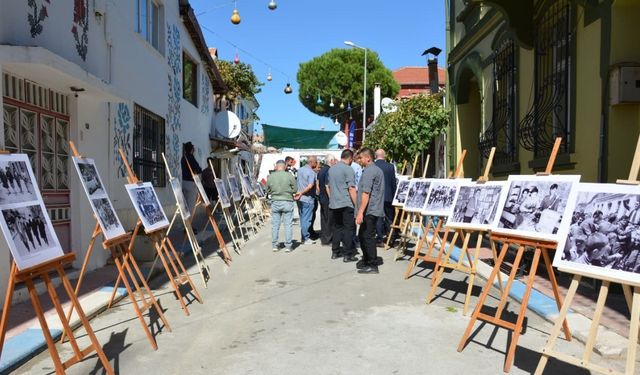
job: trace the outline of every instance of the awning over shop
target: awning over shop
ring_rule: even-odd
[[[270,125],[262,124],[264,135],[264,145],[268,147],[299,149],[327,149],[331,141],[335,135],[335,131],[309,130],[288,128]]]

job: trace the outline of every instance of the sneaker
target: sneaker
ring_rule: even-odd
[[[378,274],[379,272],[378,267],[376,266],[367,265],[366,267],[357,270],[357,273],[362,274]]]
[[[281,249],[278,247],[273,247],[272,250],[273,252],[277,252]]]
[[[285,253],[289,253],[293,251],[293,249],[289,247],[288,247],[284,249]]]
[[[304,241],[303,245],[309,245],[317,243],[315,242],[317,241],[310,239],[308,239]]]

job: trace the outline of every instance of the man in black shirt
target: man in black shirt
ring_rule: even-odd
[[[317,182],[317,190],[321,211],[321,230],[320,239],[322,245],[331,245],[332,241],[332,216],[329,207],[329,196],[326,189],[328,173],[330,168],[338,162],[333,155],[329,155],[326,160],[328,162],[319,170]]]

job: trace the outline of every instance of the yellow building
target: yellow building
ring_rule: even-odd
[[[465,177],[479,177],[491,146],[497,147],[493,170],[494,178],[505,178],[510,174],[530,174],[544,169],[555,137],[560,136],[564,139],[553,171],[582,175],[582,182],[612,182],[628,175],[640,128],[640,0],[447,0],[447,55],[448,63],[447,102],[451,112],[451,126],[448,136],[450,166],[454,166],[462,148],[468,151],[464,164]]]

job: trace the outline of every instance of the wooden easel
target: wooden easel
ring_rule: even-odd
[[[211,210],[211,215],[215,212],[218,206],[220,207],[224,221],[231,236],[234,249],[237,254],[241,254],[241,249],[240,240],[244,241],[244,234],[240,228],[236,226],[233,220],[230,212],[229,207],[224,208],[219,198]],[[214,180],[218,178],[212,163],[209,160],[209,165],[211,169],[214,176]],[[240,230],[240,239],[238,236],[237,231]],[[223,184],[227,183],[223,180],[221,180]],[[233,199],[229,196],[230,201]]]
[[[442,280],[446,269],[450,269],[468,274],[469,276],[467,289],[464,302],[463,315],[467,315],[468,307],[477,271],[477,265],[479,257],[479,252],[483,241],[483,237],[488,231],[484,229],[457,228],[448,226],[454,230],[454,235],[447,248],[446,235],[444,239],[445,245],[441,246],[437,257],[434,269],[435,277],[432,278],[432,284],[425,302],[430,304],[438,287]],[[488,182],[489,178],[489,174],[492,164],[496,148],[492,147],[485,169],[484,175],[478,178],[478,183]],[[462,248],[457,262],[450,262],[452,252],[458,238],[464,238]],[[477,234],[476,244],[473,256],[470,255],[469,243],[470,239],[473,234]],[[494,263],[497,259],[497,255],[494,242],[490,242],[493,251]],[[500,273],[498,273],[498,277],[500,290],[502,290],[502,283]],[[466,256],[467,265],[463,261]]]
[[[201,232],[205,232],[208,225],[210,224],[212,227],[216,236],[217,242],[218,240],[220,250],[222,253],[225,264],[229,265],[232,259],[227,249],[226,244],[214,217],[214,213],[213,208],[211,204],[207,205],[205,199],[199,189],[196,189],[197,192],[196,201],[192,209],[191,216],[193,221],[197,212],[198,207],[203,207],[207,216],[207,220]],[[192,177],[196,175],[191,167],[190,163],[186,163],[192,176]]]
[[[390,226],[390,229],[384,249],[387,250],[393,246],[391,241],[394,235],[394,231],[398,231],[404,228],[404,222],[405,212],[402,207],[394,207],[394,217],[392,222]],[[416,155],[414,159],[413,166],[411,173],[411,177],[413,178],[419,155]],[[405,161],[401,174],[405,173],[407,165],[407,161]]]
[[[242,180],[246,176],[242,170],[238,165],[237,167],[239,173],[239,177],[241,180],[241,186],[243,190],[243,199],[245,203],[245,207],[247,212],[250,217],[254,217],[252,223],[256,222],[255,223],[256,229],[263,225],[265,221],[264,217],[262,214],[261,203],[260,206],[256,204],[256,195],[246,188]],[[244,193],[245,192],[249,197],[247,198]]]
[[[465,348],[474,325],[478,319],[512,331],[513,335],[507,352],[503,370],[509,372],[514,359],[515,351],[522,329],[529,299],[540,259],[542,255],[549,276],[558,309],[561,309],[562,302],[550,257],[548,252],[557,248],[556,242],[526,238],[521,236],[507,235],[491,232],[491,241],[503,243],[499,256],[483,290],[458,347],[459,352]],[[534,255],[520,309],[515,323],[504,320],[501,316],[507,301],[508,295],[524,253],[527,248],[533,249]],[[499,305],[494,316],[482,313],[481,310],[497,276],[506,255],[511,245],[515,245],[517,249],[516,256],[506,284],[503,289]],[[545,172],[539,175],[550,175],[561,143],[561,138],[557,138],[548,162]],[[562,319],[562,326],[567,340],[571,341],[571,334],[566,319]]]
[[[144,278],[144,277],[131,253],[132,249],[131,238],[131,234],[127,234],[107,240],[105,239],[102,244],[103,248],[110,252],[118,271],[118,280],[114,286],[110,301],[108,307],[113,303],[119,280],[123,280],[127,293],[138,318],[153,349],[157,351],[157,343],[145,321],[142,313],[149,310],[153,307],[158,315],[169,332],[171,332],[170,326]],[[78,295],[95,242],[99,236],[104,234],[99,224],[96,219],[96,224],[86,252],[74,292],[74,298]],[[74,156],[84,158],[78,152],[73,142],[70,142],[70,147]],[[73,303],[69,308],[66,319],[69,320],[76,306]],[[61,337],[61,341],[64,340],[65,334],[64,331]],[[137,299],[136,295],[140,296],[140,300]]]
[[[203,302],[201,297],[179,257],[172,242],[165,231],[166,227],[149,232],[145,231],[146,235],[150,238],[154,245],[156,252],[156,256],[160,259],[173,290],[180,304],[183,311],[187,316],[190,315],[188,308],[184,301],[184,297],[179,286],[188,284],[196,300],[202,304]],[[123,151],[119,148],[119,152],[128,174],[127,179],[130,184],[138,184],[143,183],[137,177],[133,171]],[[140,230],[143,226],[141,220],[138,219],[129,243],[129,250],[128,257],[133,258],[131,252],[137,236]],[[120,281],[126,281],[126,279],[119,276],[114,287],[114,293],[117,288]],[[114,295],[112,294],[112,302]]]
[[[440,237],[440,231],[446,220],[446,216],[431,216],[427,218],[428,222],[426,227],[423,226],[422,221],[422,217],[420,213],[418,213],[419,223],[422,230],[422,235],[414,250],[414,254],[410,260],[410,263],[405,273],[404,278],[407,279],[411,276],[411,273],[419,261],[431,263],[437,263],[437,258],[432,257],[432,252],[436,242],[440,243],[440,248],[444,247],[449,231],[448,227],[446,230],[443,237]],[[467,152],[465,148],[461,154],[455,171],[450,178],[458,178],[461,176],[463,163]],[[424,255],[421,255],[420,252],[424,244],[428,237],[428,233],[431,228],[433,228],[433,234],[430,241],[429,240],[428,248]]]
[[[420,213],[406,211],[403,206],[399,226],[399,235],[400,239],[395,252],[394,261],[398,260],[408,247],[409,243],[413,241],[417,243],[420,239],[419,233],[414,234],[413,229],[417,226],[421,225],[420,221],[421,217]],[[425,179],[430,159],[430,155],[428,153],[426,162],[423,171],[422,178]],[[418,154],[414,160],[412,175],[413,179],[415,169],[418,158]]]
[[[636,350],[640,325],[640,285],[635,285],[613,279],[604,279],[600,276],[584,274],[589,277],[602,280],[602,284],[599,293],[588,338],[581,359],[555,350],[554,346],[573,300],[582,277],[582,274],[574,274],[572,281],[561,309],[547,342],[542,351],[542,356],[535,371],[535,375],[542,375],[549,358],[552,357],[579,367],[604,374],[619,375],[635,375]],[[618,283],[622,286],[626,302],[631,313],[626,362],[624,372],[620,372],[613,369],[591,363],[591,355],[597,338],[597,334],[611,282]],[[638,176],[640,169],[640,138],[639,138],[628,180],[617,180],[617,184],[639,185]],[[571,273],[575,271],[565,271]]]
[[[40,325],[51,357],[54,364],[56,374],[64,374],[66,369],[86,358],[91,352],[95,351],[107,374],[113,375],[114,372],[97,339],[70,283],[63,268],[65,264],[75,261],[75,254],[70,253],[33,267],[18,271],[15,262],[12,262],[10,275],[5,297],[4,306],[0,323],[0,354],[1,354],[4,343],[15,284],[22,281],[26,284],[31,301]],[[63,362],[61,360],[46,320],[34,282],[36,278],[41,278],[44,282],[50,298],[63,326],[64,332],[68,337],[75,356]],[[53,271],[57,273],[70,300],[71,305],[76,311],[91,343],[86,349],[80,349],[70,325],[69,319],[65,315],[59,298],[50,276]]]
[[[250,237],[250,229],[255,233],[254,234],[258,232],[252,225],[249,221],[245,215],[243,210],[240,209],[243,198],[242,193],[242,188],[240,190],[241,195],[240,200],[236,201],[233,197],[232,191],[230,191],[230,198],[231,204],[234,209],[231,215],[235,214],[237,225],[240,229],[243,239],[246,243]],[[231,183],[227,177],[227,181],[231,190]]]

